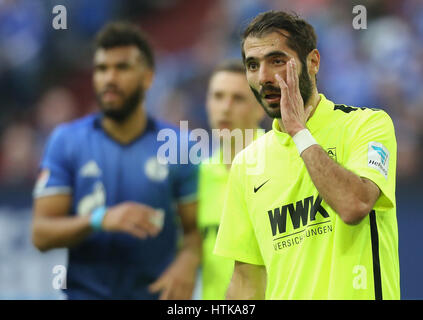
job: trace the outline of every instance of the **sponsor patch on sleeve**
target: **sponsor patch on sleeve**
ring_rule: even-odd
[[[388,174],[389,162],[389,152],[385,146],[380,143],[376,142],[373,141],[368,144],[368,166],[377,170],[387,179]]]

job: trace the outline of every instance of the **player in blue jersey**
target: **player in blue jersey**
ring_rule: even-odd
[[[34,190],[34,216],[32,229],[33,243],[41,251],[63,247],[68,247],[68,267],[65,293],[69,299],[190,299],[195,285],[196,274],[201,255],[201,238],[196,227],[197,166],[190,164],[165,164],[157,158],[157,152],[161,144],[156,137],[161,129],[172,127],[147,115],[144,106],[144,94],[152,82],[154,70],[154,60],[152,51],[142,32],[133,26],[123,23],[112,23],[101,30],[96,39],[93,82],[101,112],[58,126],[49,138],[40,167],[41,171]]]

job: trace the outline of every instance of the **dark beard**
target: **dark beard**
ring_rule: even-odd
[[[109,108],[105,106],[102,102],[101,97],[97,94],[97,100],[101,110],[104,116],[113,120],[116,122],[122,123],[132,115],[135,111],[140,102],[144,97],[144,91],[140,86],[135,89],[133,93],[124,100],[122,106],[119,108],[113,109],[115,108]]]
[[[299,76],[299,87],[301,96],[303,100],[304,104],[308,102],[312,94],[312,90],[313,88],[311,80],[307,70],[305,62],[302,63],[302,68],[301,72]],[[274,118],[281,118],[281,114],[280,107],[279,103],[272,104],[266,107],[262,97],[264,96],[260,93],[257,90],[250,86],[250,87],[254,94],[257,100],[262,106],[265,111],[269,117]],[[272,91],[280,93],[280,88],[271,86],[272,85],[262,86],[261,92],[263,89]]]

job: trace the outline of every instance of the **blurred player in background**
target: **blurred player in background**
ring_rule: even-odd
[[[296,16],[281,12],[270,11],[257,16],[244,31],[242,42],[242,51],[248,81],[256,97],[268,115],[273,118],[273,130],[258,139],[236,156],[232,164],[224,209],[216,243],[215,253],[236,260],[233,275],[226,297],[232,299],[400,299],[398,244],[395,191],[396,163],[397,146],[393,124],[389,116],[382,110],[352,107],[333,103],[317,91],[316,78],[320,63],[320,55],[316,47],[316,36],[312,26]],[[249,174],[245,164],[263,154],[258,162],[264,170],[258,174]]]
[[[34,190],[33,244],[42,251],[68,246],[67,287],[64,291],[69,299],[190,299],[195,285],[196,273],[201,256],[201,238],[197,230],[196,211],[196,200],[198,168],[192,164],[164,165],[159,162],[156,155],[159,146],[157,131],[170,126],[147,115],[144,105],[144,95],[152,83],[154,71],[154,59],[152,49],[141,31],[129,24],[118,22],[105,26],[97,36],[95,49],[93,82],[101,112],[58,126],[49,138],[41,164],[41,172]],[[181,247],[177,254],[178,226],[175,214],[179,214],[183,232]]]
[[[237,137],[231,136],[231,143],[225,144],[220,140],[220,148],[214,151],[213,156],[200,164],[198,194],[199,201],[198,208],[198,222],[203,238],[202,281],[202,298],[210,300],[224,299],[233,270],[234,261],[223,257],[215,256],[213,252],[222,211],[227,181],[232,160],[235,155],[236,147],[234,139],[241,138],[243,144],[250,143],[246,130],[253,130],[253,134],[257,135],[260,122],[264,116],[264,112],[255,98],[249,87],[245,74],[245,69],[242,61],[234,60],[228,60],[217,66],[212,73],[209,83],[207,98],[207,109],[210,127],[214,129],[234,131],[238,129],[241,134]],[[224,153],[228,154],[228,160],[225,164]],[[214,137],[218,139],[223,139],[223,137]]]

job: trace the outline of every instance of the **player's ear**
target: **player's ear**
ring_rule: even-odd
[[[313,49],[308,55],[307,57],[308,71],[311,77],[314,78],[314,76],[318,73],[320,65],[320,54],[318,50],[317,49]]]
[[[143,72],[142,82],[144,90],[148,90],[151,86],[153,82],[154,78],[154,71],[150,68],[146,68]]]

